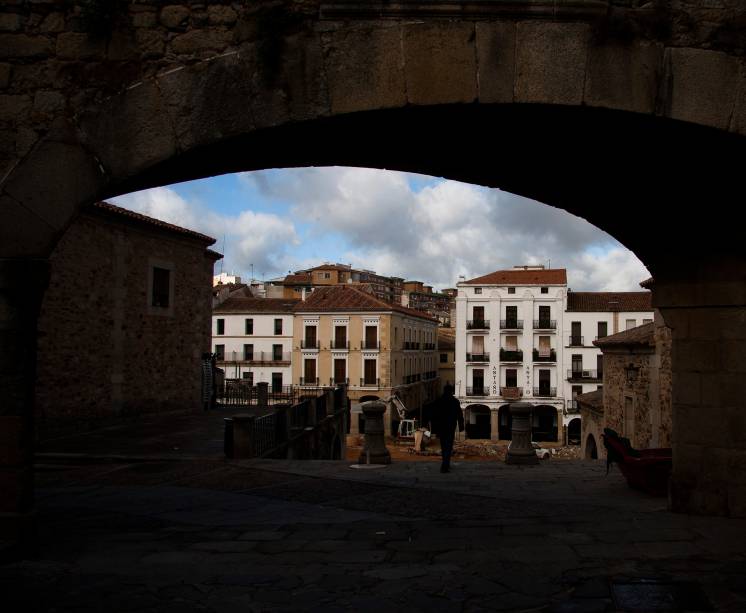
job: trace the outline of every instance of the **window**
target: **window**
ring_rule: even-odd
[[[282,322],[283,324],[282,319],[274,319],[274,335],[278,335],[282,334],[282,327],[283,329]]]
[[[347,327],[343,325],[339,325],[334,327],[334,348],[339,349],[345,349],[347,346]]]
[[[601,354],[597,355],[597,376],[598,378],[602,378],[603,374],[603,356],[604,355]]]
[[[506,328],[517,328],[517,321],[518,313],[517,306],[506,306]]]
[[[473,309],[473,315],[474,325],[477,327],[482,327],[484,324],[484,306],[478,306],[480,307],[475,306]]]
[[[506,335],[505,338],[505,349],[508,351],[514,352],[518,350],[518,337],[515,335]]]
[[[653,319],[643,319],[642,321],[643,325],[645,324],[649,324],[653,322]]]
[[[539,328],[549,328],[551,324],[550,322],[551,314],[550,307],[547,305],[539,305]]]
[[[548,294],[548,287],[541,287],[540,290],[541,294]]]
[[[224,361],[225,359],[225,345],[223,344],[217,344],[219,345],[215,345],[215,353],[217,356],[217,360]]]
[[[508,287],[507,290],[508,294],[515,294],[515,287]]]
[[[245,320],[245,334],[248,335],[253,335],[253,319],[249,318],[248,318],[246,319]]]
[[[317,348],[317,327],[314,325],[306,325],[304,331],[304,344],[305,348]]]
[[[365,334],[364,345],[366,349],[374,349],[378,346],[377,342],[378,328],[377,326],[369,326],[365,325]]]
[[[255,358],[253,358],[254,348],[253,344],[244,344],[243,348],[244,352],[244,360],[247,361],[251,361]]]
[[[343,358],[339,359],[334,359],[334,384],[342,384],[346,382],[346,360]]]
[[[376,370],[377,360],[373,359],[364,359],[364,385],[376,385]]]
[[[627,319],[626,321],[626,325],[625,329],[628,330],[633,328],[636,327],[636,320],[634,319]]]
[[[571,360],[572,372],[573,376],[581,376],[582,370],[582,354],[574,354],[571,356]]]
[[[474,294],[478,294],[476,295],[482,294],[482,288],[476,287],[478,288],[474,288]]]
[[[608,323],[606,322],[598,322],[598,329],[597,327],[598,335],[597,333],[598,338],[603,338],[607,336],[608,334]]]
[[[220,318],[216,320],[216,334],[219,335],[224,335],[225,331],[225,320],[221,318]]]
[[[472,372],[472,384],[474,393],[481,396],[484,392],[484,369],[474,369]]]
[[[280,344],[273,344],[273,348],[272,357],[273,361],[282,361],[283,357],[283,346]]]
[[[550,370],[545,370],[541,369],[543,370],[539,370],[539,396],[550,396],[551,392],[550,382],[551,378]]]
[[[302,384],[309,385],[315,385],[316,381],[316,359],[304,359],[304,379]]]
[[[513,388],[517,387],[517,369],[506,369],[505,374],[505,386]]]
[[[331,278],[331,274],[329,272],[325,272],[323,278],[325,279],[329,279]]]
[[[581,333],[581,322],[575,321],[571,323],[571,327],[570,346],[583,346],[583,341]]]
[[[550,336],[539,336],[538,341],[538,356],[541,358],[546,358],[551,360],[552,357],[551,352],[551,340]]]
[[[168,308],[170,304],[170,270],[158,267],[153,267],[152,284],[152,307]]]
[[[272,378],[272,391],[277,393],[282,391],[283,379],[283,374],[280,372],[273,372],[271,376]]]
[[[447,363],[448,361],[448,357],[447,353],[441,353],[440,356],[440,363]]]
[[[242,375],[243,379],[250,385],[254,386],[254,373],[252,372],[243,372]]]

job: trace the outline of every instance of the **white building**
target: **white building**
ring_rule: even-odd
[[[224,369],[226,379],[247,379],[254,385],[260,382],[268,382],[271,389],[278,391],[284,386],[292,385],[293,308],[298,301],[286,299],[270,299],[241,296],[232,296],[213,309],[212,324],[212,338],[213,352],[218,355],[218,366]]]
[[[602,352],[591,345],[596,336],[642,323],[653,316],[649,292],[615,293],[568,293],[565,269],[546,269],[542,266],[521,266],[458,283],[456,342],[456,393],[464,408],[467,422],[467,436],[474,438],[510,439],[511,420],[508,403],[519,399],[534,405],[532,428],[535,441],[566,441],[569,429],[571,439],[580,438],[580,424],[573,396],[595,388],[600,382],[596,356]],[[568,302],[574,310],[568,311]]]
[[[219,285],[221,284],[225,285],[232,284],[241,284],[241,277],[233,274],[229,274],[224,272],[220,272],[222,273],[213,276],[213,286]]]

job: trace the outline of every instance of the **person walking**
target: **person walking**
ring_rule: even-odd
[[[450,469],[450,460],[453,449],[456,425],[458,424],[459,432],[464,432],[464,418],[460,403],[454,396],[454,386],[446,384],[443,390],[443,394],[436,402],[432,419],[433,430],[438,437],[441,445],[442,462],[440,472],[447,473]]]

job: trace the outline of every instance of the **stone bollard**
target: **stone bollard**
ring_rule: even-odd
[[[512,439],[507,452],[505,460],[507,464],[520,464],[527,465],[540,463],[537,455],[531,444],[531,428],[530,419],[532,406],[528,403],[519,402],[510,404],[510,408],[512,420]]]
[[[255,457],[254,448],[254,427],[255,417],[247,414],[238,414],[233,416],[233,458],[238,459],[251,458]]]
[[[391,456],[385,445],[383,417],[386,411],[386,403],[379,401],[371,401],[360,404],[365,418],[365,438],[364,447],[358,459],[358,464],[391,464]]]
[[[268,402],[269,392],[268,394],[269,384],[266,382],[258,382],[257,385],[257,407],[268,407]]]

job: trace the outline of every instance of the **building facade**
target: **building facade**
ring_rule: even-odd
[[[403,285],[402,301],[402,305],[417,310],[427,313],[439,321],[441,326],[449,327],[451,324],[451,308],[453,301],[452,297],[444,293],[434,292],[432,286],[426,285],[418,281],[405,281]]]
[[[542,266],[520,266],[458,283],[456,305],[456,393],[465,409],[468,437],[508,440],[511,434],[510,402],[520,400],[534,405],[531,424],[535,441],[580,442],[579,410],[572,397],[602,384],[599,362],[600,349],[586,342],[586,334],[596,336],[615,330],[618,323],[652,318],[652,310],[626,311],[627,305],[649,305],[649,292],[615,293],[568,293],[566,269],[547,269]]]
[[[451,328],[438,327],[438,360],[439,386],[441,394],[445,385],[449,384],[454,387],[455,377],[455,330]]]
[[[240,379],[252,385],[262,382],[267,382],[272,390],[279,391],[285,386],[292,385],[293,308],[299,303],[293,300],[257,298],[239,295],[230,297],[213,309],[212,324],[213,351],[217,356],[217,365],[224,370],[226,379]]]
[[[201,356],[210,349],[211,280],[215,261],[222,256],[207,248],[216,241],[204,235],[102,202],[88,207],[69,227],[51,255],[51,276],[39,319],[38,370],[36,390],[36,421],[40,438],[62,431],[83,430],[127,417],[156,412],[201,410]]]
[[[346,383],[353,410],[351,432],[358,432],[360,412],[359,403],[370,400],[384,400],[396,394],[410,413],[418,413],[424,405],[436,398],[438,393],[437,354],[437,322],[426,314],[384,301],[369,293],[350,286],[337,286],[316,290],[294,309],[293,362],[293,383],[301,387]],[[392,422],[398,418],[389,407],[385,421],[386,432],[391,433]]]

